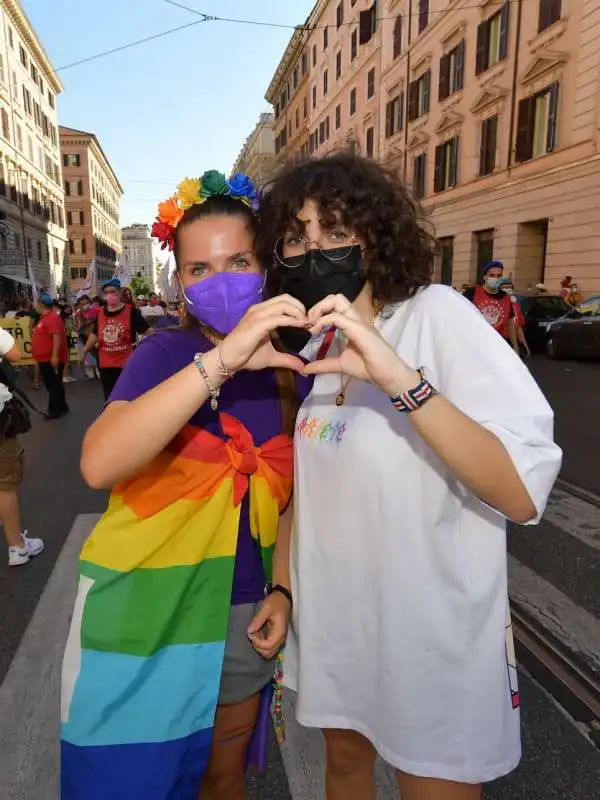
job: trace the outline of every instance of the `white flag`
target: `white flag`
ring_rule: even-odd
[[[93,294],[96,283],[96,264],[95,259],[89,265],[86,278],[83,285],[77,293],[77,299],[81,298],[84,294],[89,296]]]
[[[122,287],[128,287],[131,285],[132,275],[132,271],[130,265],[126,262],[121,262],[117,264],[113,277],[114,278],[120,281]]]
[[[157,281],[157,287],[164,301],[168,303],[173,303],[178,301],[181,297],[181,293],[178,281],[176,275],[176,263],[173,255],[169,254],[168,258],[164,264]]]

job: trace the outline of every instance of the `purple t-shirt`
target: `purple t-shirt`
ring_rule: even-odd
[[[132,401],[191,364],[196,353],[209,350],[214,346],[196,329],[159,331],[140,342],[129,359],[109,401]],[[282,420],[277,382],[274,370],[264,370],[260,372],[241,371],[222,385],[219,400],[219,409],[237,418],[251,433],[257,447],[282,432]],[[250,531],[248,494],[242,500],[232,596],[232,604],[255,603],[264,598],[265,576],[258,546]],[[205,403],[189,422],[222,439],[226,439],[218,420],[218,414],[212,411],[209,403]]]

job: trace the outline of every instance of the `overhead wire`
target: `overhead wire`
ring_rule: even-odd
[[[249,25],[302,31],[310,31],[328,28],[337,28],[357,25],[357,20],[337,22],[326,24],[315,24],[311,25],[306,23],[294,25],[261,20],[256,20],[240,18],[224,17],[217,15],[208,15],[192,7],[186,5],[176,0],[162,0],[167,4],[207,18],[207,21]],[[418,10],[410,13],[399,12],[392,16],[376,17],[375,22],[395,21],[400,16],[404,18],[419,17],[420,13]],[[517,4],[521,0],[490,0],[489,6],[500,6]],[[481,9],[481,3],[461,5],[454,10],[475,9]],[[449,13],[449,8],[429,9],[428,15]]]

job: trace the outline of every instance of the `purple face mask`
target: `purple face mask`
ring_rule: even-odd
[[[220,272],[211,277],[193,284],[184,290],[184,296],[189,313],[202,323],[222,334],[229,334],[242,318],[251,306],[261,302],[264,279],[263,274],[240,272],[242,273]]]

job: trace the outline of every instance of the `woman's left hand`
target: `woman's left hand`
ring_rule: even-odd
[[[248,629],[248,637],[255,650],[264,658],[268,660],[274,658],[285,643],[291,614],[291,607],[288,599],[281,592],[274,592],[265,598],[259,610]]]
[[[374,327],[365,325],[349,301],[342,295],[329,295],[307,312],[312,335],[318,334],[326,328],[333,327],[340,330],[349,342],[340,355],[332,355],[305,365],[304,374],[342,373],[350,377],[371,382],[380,388],[387,394],[392,396],[417,385],[419,378],[415,370],[411,370],[396,354]]]

